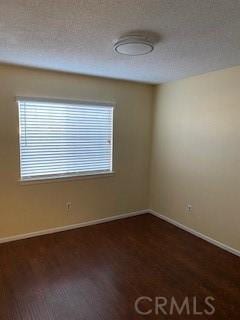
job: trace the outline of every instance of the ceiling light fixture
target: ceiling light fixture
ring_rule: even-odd
[[[144,35],[136,35],[130,34],[132,35],[125,36],[120,38],[114,45],[114,51],[120,54],[122,54],[132,56],[145,55],[153,51],[154,47],[153,42]]]

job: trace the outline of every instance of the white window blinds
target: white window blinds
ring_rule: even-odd
[[[82,103],[74,103],[39,101],[23,99],[18,99],[19,111],[20,143],[20,168],[22,180],[29,180],[69,176],[86,175],[90,174],[107,173],[112,171],[113,120],[113,106],[109,105]]]

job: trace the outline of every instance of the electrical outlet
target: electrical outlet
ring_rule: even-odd
[[[67,203],[66,201],[66,210],[69,211],[71,210],[72,204],[69,200]]]
[[[186,209],[186,213],[192,213],[192,205],[191,204],[187,204]]]

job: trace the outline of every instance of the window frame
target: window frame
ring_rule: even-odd
[[[22,184],[29,184],[44,183],[66,181],[72,181],[82,179],[88,179],[110,177],[114,175],[116,171],[115,170],[116,159],[115,152],[115,143],[116,145],[115,136],[115,114],[116,102],[107,101],[85,100],[72,100],[68,99],[32,97],[17,96],[16,101],[18,112],[18,150],[19,158],[18,165],[18,181]],[[94,107],[111,107],[113,112],[112,121],[112,152],[111,156],[112,162],[112,171],[102,171],[83,172],[63,174],[57,174],[24,178],[22,178],[21,173],[21,156],[20,133],[20,116],[19,103],[21,102],[25,102],[54,103],[74,105],[78,106],[82,104]]]

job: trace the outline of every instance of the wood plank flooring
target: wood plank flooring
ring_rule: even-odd
[[[240,319],[240,258],[218,248],[149,214],[103,224],[79,229],[0,245],[0,320],[118,320],[159,319]],[[174,307],[170,316],[170,308],[173,296],[179,307],[186,297],[190,305],[190,315],[185,308],[180,316]],[[211,303],[217,311],[212,315],[207,315],[204,311],[210,309],[203,300],[208,296],[212,296],[215,300]],[[158,308],[155,315],[155,297],[163,297],[167,303],[164,308],[167,314]],[[149,297],[141,300],[138,305],[141,312],[148,312],[148,315],[139,315],[134,308],[134,304],[137,298],[143,296]],[[193,303],[194,299],[197,310],[194,311]],[[193,315],[195,311],[203,313],[198,315]]]

